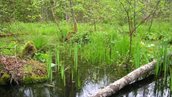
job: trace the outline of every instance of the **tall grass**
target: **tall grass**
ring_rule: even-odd
[[[57,67],[59,71],[60,69],[61,64],[60,61],[60,52],[59,47],[56,47],[56,62],[54,63],[56,63],[58,67]]]
[[[128,56],[129,48],[129,37],[127,32],[128,30],[127,25],[122,26],[106,24],[98,24],[96,32],[89,24],[83,23],[78,24],[79,31],[72,37],[70,42],[64,42],[65,37],[68,32],[72,31],[72,27],[66,22],[64,21],[59,23],[60,31],[56,24],[52,23],[24,23],[18,22],[11,24],[8,28],[10,32],[17,33],[21,33],[26,34],[18,38],[23,39],[22,43],[26,41],[33,41],[38,49],[38,53],[55,52],[50,56],[55,56],[56,62],[58,65],[58,69],[57,69],[60,73],[62,79],[66,79],[64,81],[65,84],[67,77],[67,73],[72,75],[72,80],[78,80],[80,79],[73,76],[79,76],[78,71],[79,72],[78,68],[81,67],[81,64],[84,63],[97,66],[104,65],[115,65],[119,64],[123,65],[126,61]],[[171,39],[171,23],[155,23],[150,30],[148,25],[143,25],[137,29],[137,35],[133,37],[132,54],[132,58],[130,64],[137,68],[141,65],[146,63],[152,59],[150,58],[155,58],[159,60],[160,64],[156,68],[155,72],[158,76],[160,70],[164,71],[163,75],[167,77],[168,69],[169,65],[167,65],[169,60],[165,57],[168,52],[165,48],[169,48],[169,46],[162,46],[158,47],[161,40]],[[50,69],[50,65],[48,65],[48,75],[51,79],[51,74],[52,70]],[[162,60],[165,65],[161,66]],[[84,41],[85,34],[87,42]],[[1,45],[6,44],[9,42],[0,44]],[[47,64],[51,64],[49,60]],[[161,59],[164,55],[163,60]]]
[[[48,77],[52,83],[53,76],[52,73],[52,66],[51,68],[52,60],[52,56],[50,52],[48,54],[47,63],[47,67]]]
[[[172,92],[172,70],[170,66],[170,89]],[[171,65],[172,65],[172,64],[171,63]]]
[[[134,46],[133,57],[133,59],[134,63],[133,61],[135,68],[136,68],[140,67],[141,63],[141,59],[142,55],[141,56],[142,53],[140,52],[142,52],[140,43],[139,38],[138,41],[134,44],[135,48]]]
[[[162,41],[164,42],[161,42],[158,48],[158,53],[156,53],[156,57],[158,61],[157,66],[156,64],[155,71],[156,77],[163,76],[163,86],[169,86],[172,92],[172,73],[171,64],[172,66],[171,62],[172,63],[171,59],[172,59],[171,53],[169,52],[170,48],[169,50],[169,44],[168,46],[167,41]]]
[[[65,73],[65,69],[64,65],[61,65],[60,68],[61,79],[63,80],[64,86],[66,86],[66,78]]]
[[[121,27],[117,25],[102,24],[98,24],[97,27],[98,28],[96,32],[92,32],[94,31],[90,25],[85,23],[80,23],[78,27],[80,29],[79,30],[76,36],[80,39],[78,40],[82,40],[82,35],[81,33],[86,33],[89,41],[90,42],[84,43],[82,45],[80,54],[84,62],[85,61],[89,62],[92,64],[121,64],[126,61],[128,50],[129,41],[127,30],[127,26],[125,25]],[[47,51],[50,50],[49,47],[50,45],[52,49],[54,49],[56,44],[60,44],[60,46],[70,45],[69,46],[69,48],[71,48],[70,46],[74,46],[74,43],[70,44],[68,43],[64,44],[62,40],[65,38],[66,34],[67,33],[71,31],[72,29],[68,23],[64,21],[60,22],[59,23],[60,31],[58,28],[56,24],[49,22],[51,23],[25,23],[17,22],[12,24],[8,27],[10,31],[10,32],[17,33],[26,33],[30,35],[26,35],[22,36],[24,40],[24,41],[33,40],[35,44],[38,49],[46,48],[43,50]],[[138,41],[140,41],[146,38],[150,39],[148,41],[153,39],[156,40],[162,36],[167,37],[165,36],[170,37],[172,34],[168,33],[172,30],[170,26],[170,23],[163,23],[164,27],[163,25],[162,27],[160,23],[154,23],[149,33],[149,25],[144,25],[137,29],[138,35],[140,35],[140,40],[134,40],[138,42],[138,43],[134,44],[133,49],[133,63],[138,65],[136,67],[143,63],[142,60],[139,61],[139,55],[140,57],[141,58],[146,58],[147,54],[141,52],[143,52],[150,53],[145,49],[143,50],[142,47],[139,47],[139,43]],[[68,50],[68,52],[65,48],[65,56],[67,57],[71,57],[72,55],[72,49]],[[77,36],[79,34],[81,34],[81,36]],[[64,61],[66,59],[64,58],[63,58]],[[145,44],[147,43],[146,41]]]
[[[74,70],[77,71],[78,69],[78,44],[75,44],[74,49]]]

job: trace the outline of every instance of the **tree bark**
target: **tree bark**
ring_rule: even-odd
[[[153,70],[155,66],[155,65],[157,62],[158,61],[154,60],[153,61],[149,63],[144,65],[137,69],[133,71],[127,75],[118,80],[113,83],[110,84],[104,88],[99,90],[96,94],[91,96],[92,97],[106,97],[110,96],[115,93],[121,89],[125,86],[129,84],[137,79],[144,74],[148,72]]]
[[[77,21],[76,20],[75,13],[73,8],[73,4],[72,0],[69,0],[71,12],[73,21],[73,32],[75,32],[75,34],[78,30]]]

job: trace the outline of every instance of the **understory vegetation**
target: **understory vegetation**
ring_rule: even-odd
[[[21,52],[25,44],[29,41],[33,42],[37,50],[35,54],[34,59],[44,62],[50,61],[49,64],[51,64],[51,61],[59,66],[57,66],[63,79],[65,76],[65,69],[72,69],[73,74],[80,66],[80,64],[91,64],[98,67],[110,65],[111,66],[115,65],[120,66],[125,66],[127,63],[131,68],[137,68],[142,65],[145,64],[154,59],[159,59],[160,63],[161,62],[168,59],[161,59],[171,52],[172,46],[171,40],[172,42],[171,34],[172,36],[170,25],[171,27],[171,23],[164,22],[160,23],[156,23],[153,25],[151,30],[145,28],[149,28],[149,26],[143,25],[139,28],[137,34],[133,38],[132,53],[132,57],[128,63],[126,61],[128,57],[129,47],[129,37],[127,33],[125,33],[126,25],[122,26],[117,26],[106,24],[99,24],[97,30],[93,32],[91,26],[87,24],[79,24],[79,33],[74,35],[69,41],[65,41],[65,34],[70,30],[70,26],[64,22],[61,22],[61,29],[65,33],[61,33],[57,28],[55,23],[25,23],[17,22],[10,25],[5,29],[8,29],[9,33],[14,33],[14,36],[10,37],[1,38],[1,42],[0,47],[4,50],[0,50],[2,55],[14,55],[18,56],[23,52]],[[119,31],[120,28],[124,31]],[[165,62],[166,65],[171,65]],[[50,55],[52,58],[49,59]],[[161,25],[164,24],[164,26]],[[170,60],[167,61],[170,62]],[[161,67],[156,67],[159,68]]]

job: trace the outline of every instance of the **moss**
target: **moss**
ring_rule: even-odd
[[[4,70],[3,66],[5,65],[0,64],[0,85],[4,85],[8,83],[7,82],[10,80],[10,75],[8,73],[4,72],[3,68]]]
[[[9,84],[10,80],[11,80],[17,83],[20,82],[22,84],[28,84],[32,83],[43,82],[47,80],[48,80],[47,67],[47,65],[34,60],[25,60],[17,59],[20,64],[15,64],[15,65],[12,63],[16,61],[12,61],[13,59],[9,57],[8,56],[8,61],[9,59],[11,63],[9,63],[14,65],[10,65],[10,67],[9,68],[13,68],[17,65],[21,66],[20,67],[16,69],[9,69],[9,71],[8,70],[7,72],[8,68],[6,69],[6,68],[8,64],[5,64],[10,62],[5,62],[2,64],[0,64],[0,85],[2,85]]]
[[[48,76],[44,75],[46,76],[39,76],[34,75],[30,76],[26,76],[24,77],[22,82],[25,84],[36,83],[40,82],[44,82],[44,81],[48,80]]]
[[[22,58],[32,58],[36,52],[37,50],[33,42],[29,41],[25,44],[25,45],[20,56]]]
[[[0,85],[5,85],[9,82],[10,78],[10,75],[4,72],[1,72],[0,83]]]
[[[22,83],[26,84],[33,83],[42,82],[48,80],[47,72],[46,65],[47,64],[43,64],[37,61],[31,60],[26,63],[29,63],[25,65],[23,69],[24,74],[25,74],[22,80]]]

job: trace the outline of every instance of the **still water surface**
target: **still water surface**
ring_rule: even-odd
[[[51,84],[53,84],[53,86],[47,86],[47,83],[43,83],[30,85],[18,86],[0,86],[0,97],[89,97],[90,95],[95,93],[98,89],[102,88],[112,82],[118,79],[126,74],[125,70],[124,70],[121,68],[116,69],[112,69],[112,67],[107,67],[103,69],[90,67],[82,67],[82,69],[80,69],[80,78],[81,82],[80,88],[75,87],[74,83],[66,81],[66,86],[64,86],[63,81],[59,79],[59,78],[57,75]],[[162,82],[160,78],[158,81],[156,81],[154,80],[152,76],[151,76],[146,79],[145,79],[126,87],[120,91],[116,94],[110,97],[171,97],[170,89],[167,86],[166,88],[161,85]],[[162,86],[158,90],[157,86]]]

